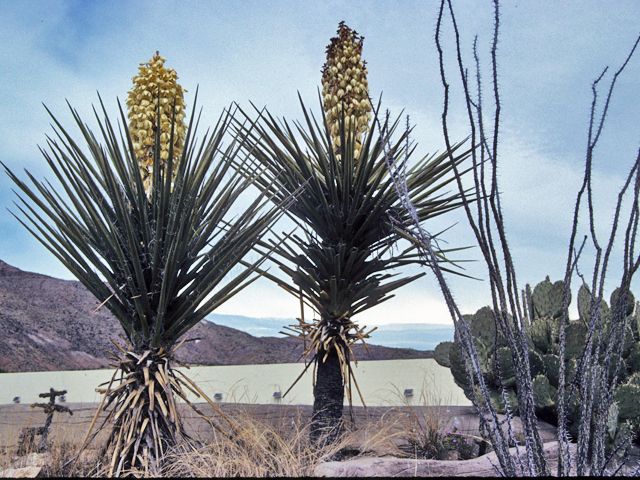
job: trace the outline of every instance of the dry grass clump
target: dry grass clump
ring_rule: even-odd
[[[24,454],[18,454],[17,440],[20,434],[19,430],[9,433],[7,440],[14,440],[11,445],[4,446],[0,452],[0,470],[17,469],[28,467],[41,467],[38,477],[65,477],[69,475],[79,450],[82,438],[62,424],[58,423],[53,425],[43,450],[39,451],[39,436],[36,441],[25,446]],[[85,450],[78,460],[73,476],[85,477],[98,475],[100,468],[104,463],[104,459],[99,458],[99,450],[95,448]]]
[[[164,463],[163,476],[188,477],[229,477],[233,476],[252,477],[278,476],[289,477],[313,476],[316,467],[323,462],[363,456],[379,455],[383,453],[400,453],[391,439],[395,436],[392,425],[382,418],[359,429],[347,427],[336,443],[316,448],[309,443],[309,422],[297,408],[293,415],[285,410],[296,407],[286,407],[278,418],[260,419],[252,415],[251,406],[247,406],[244,414],[233,415],[239,433],[233,436],[226,436],[214,431],[213,438],[199,444],[195,442],[182,444],[167,456]]]
[[[477,457],[480,443],[484,442],[482,438],[460,432],[455,420],[449,412],[448,407],[451,403],[451,398],[442,396],[440,390],[434,381],[425,377],[418,399],[416,407],[396,387],[396,394],[399,399],[400,406],[392,409],[389,414],[398,425],[399,449],[407,456],[414,458],[444,460],[465,460]]]
[[[371,407],[365,411],[356,408],[353,422],[345,415],[344,431],[335,443],[319,447],[310,444],[309,439],[311,408],[307,406],[239,404],[228,405],[225,410],[234,427],[217,422],[208,423],[201,417],[188,414],[185,418],[191,440],[186,440],[168,452],[164,457],[159,475],[163,477],[258,477],[273,476],[292,477],[313,476],[317,466],[324,462],[357,458],[390,456],[416,458],[459,459],[469,458],[462,447],[467,436],[451,430],[453,420],[447,410],[447,401],[440,396],[436,386],[425,383],[419,395],[419,403],[410,401],[396,388],[398,400],[390,407]],[[44,454],[35,452],[37,445],[25,456],[17,456],[15,442],[0,453],[0,468],[17,468],[30,465],[41,466],[40,477],[69,476],[83,436],[78,434],[78,425],[73,426],[66,420],[54,425]],[[109,459],[103,452],[104,436],[95,439],[80,456],[72,476],[108,476]]]

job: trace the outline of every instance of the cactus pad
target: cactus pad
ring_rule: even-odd
[[[634,296],[632,292],[628,291],[627,298],[625,313],[626,316],[632,315],[635,307],[635,300]],[[620,288],[616,288],[612,294],[610,300],[610,305],[612,309],[614,309],[620,293]]]
[[[543,362],[545,366],[546,375],[548,379],[550,384],[556,388],[558,388],[559,384],[559,377],[560,361],[558,356],[553,354],[547,354],[542,357]]]
[[[551,385],[548,379],[542,375],[538,375],[533,380],[533,385],[534,403],[536,407],[540,409],[548,407],[554,407],[557,400],[557,389]]]
[[[470,327],[473,338],[479,340],[485,345],[492,348],[495,342],[495,335],[496,329],[494,317],[492,310],[488,307],[483,307],[476,312],[471,319]]]
[[[506,388],[515,387],[516,383],[515,378],[515,370],[511,350],[507,347],[502,347],[497,350],[495,356],[496,364],[499,369],[500,376],[498,380],[502,379],[502,385]]]
[[[449,352],[454,342],[445,341],[437,345],[434,351],[434,358],[438,364],[444,367],[450,368],[451,364],[449,358]]]
[[[553,318],[559,318],[562,314],[564,287],[564,281],[558,281],[552,284],[547,275],[546,280],[537,284],[533,292],[532,297],[534,310],[533,317],[545,317],[549,316]]]
[[[624,420],[625,419],[636,420],[640,418],[640,386],[628,383],[618,387],[614,395],[614,401],[618,403],[619,413],[619,418]]]
[[[568,324],[565,329],[565,358],[579,358],[582,354],[585,348],[587,333],[587,329],[582,322],[573,321]]]
[[[533,321],[531,325],[529,334],[534,347],[538,349],[543,354],[553,353],[553,347],[556,343],[555,339],[557,335],[557,322],[547,317],[539,318]]]

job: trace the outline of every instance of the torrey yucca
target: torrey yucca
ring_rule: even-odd
[[[172,367],[173,355],[182,336],[202,319],[255,279],[255,270],[267,256],[256,254],[248,264],[244,258],[279,216],[279,208],[263,208],[270,199],[259,196],[241,213],[230,211],[238,198],[261,173],[236,155],[244,147],[238,139],[227,135],[231,114],[224,113],[209,134],[196,144],[193,113],[185,134],[176,107],[183,104],[181,97],[168,98],[161,92],[153,97],[155,116],[148,96],[128,102],[133,131],[129,131],[124,113],[120,107],[120,131],[110,122],[101,99],[102,118],[95,114],[104,144],[100,143],[72,108],[72,114],[87,147],[83,150],[52,114],[57,138],[48,138],[48,148],[41,151],[64,191],[56,191],[47,181],[41,182],[27,172],[33,186],[29,186],[7,169],[7,173],[19,188],[21,221],[120,322],[128,343],[112,354],[118,367],[110,384],[103,390],[113,428],[106,447],[112,447],[108,476],[135,471],[155,475],[164,453],[184,434],[176,406],[176,395],[186,401],[185,388],[202,395],[200,388]],[[233,162],[244,166],[245,175],[240,177],[232,167]],[[171,112],[169,127],[165,123],[167,112]],[[146,164],[141,167],[140,147]],[[184,132],[184,141],[176,141]]]
[[[453,169],[470,156],[458,143],[450,152],[423,158],[410,167],[406,165],[415,147],[408,141],[409,131],[403,131],[397,140],[390,141],[399,123],[382,121],[382,132],[370,128],[364,87],[360,54],[362,44],[361,39],[354,43],[358,35],[341,22],[337,36],[328,48],[324,77],[323,118],[318,122],[302,104],[305,121],[292,127],[285,121],[279,121],[264,110],[250,130],[249,122],[236,125],[251,146],[247,153],[267,170],[255,183],[263,193],[281,202],[300,190],[287,213],[297,224],[302,234],[292,234],[278,245],[267,242],[260,244],[264,249],[274,249],[274,259],[284,275],[264,274],[310,305],[319,317],[309,322],[301,318],[294,335],[306,342],[306,353],[315,367],[313,414],[310,439],[317,444],[335,440],[340,431],[345,391],[349,402],[358,386],[353,381],[351,345],[368,337],[368,332],[356,323],[356,315],[392,297],[392,292],[418,278],[423,274],[395,278],[394,269],[421,261],[416,250],[416,240],[406,232],[409,216],[397,195],[386,162],[390,161],[406,171],[407,188],[415,203],[419,220],[424,221],[446,213],[463,205],[461,194],[446,192],[454,180]],[[346,78],[358,89],[346,90]],[[440,258],[444,264],[446,251],[439,251]],[[328,98],[336,88],[336,102]],[[343,60],[342,55],[352,55],[353,61]],[[379,106],[372,121],[378,121]],[[404,238],[414,243],[398,244]],[[333,79],[343,82],[332,86]]]

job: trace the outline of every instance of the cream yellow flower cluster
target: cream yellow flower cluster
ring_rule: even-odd
[[[156,53],[148,63],[140,64],[138,76],[133,77],[134,87],[129,91],[126,103],[128,109],[129,129],[143,179],[146,193],[150,197],[152,176],[154,148],[156,131],[160,128],[160,141],[161,149],[159,156],[162,167],[166,170],[169,154],[172,117],[172,108],[175,100],[175,120],[173,150],[173,174],[175,174],[184,144],[186,130],[184,118],[185,114],[184,90],[176,81],[178,77],[175,71],[164,67],[165,58]]]
[[[331,39],[331,43],[327,48],[327,60],[322,70],[323,98],[323,104],[328,124],[331,130],[335,151],[339,153],[340,141],[340,135],[339,122],[344,108],[345,125],[346,131],[353,125],[355,136],[355,158],[358,158],[361,148],[362,137],[369,129],[372,108],[368,95],[368,89],[366,62],[361,59],[363,38],[341,21],[337,31],[338,36]]]

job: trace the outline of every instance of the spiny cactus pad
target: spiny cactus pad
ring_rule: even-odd
[[[493,358],[495,362],[494,364],[497,368],[497,373],[499,372],[500,377],[496,376],[496,380],[502,379],[502,383],[506,389],[516,386],[515,377],[515,370],[511,350],[507,347],[498,348]]]
[[[558,322],[550,317],[536,318],[532,323],[529,331],[530,339],[533,344],[542,354],[555,353],[553,350],[556,343],[556,339],[558,332]]]
[[[560,364],[560,360],[558,356],[553,354],[547,354],[542,357],[543,362],[545,366],[546,374],[550,384],[556,388],[558,388],[559,384]]]
[[[558,310],[564,288],[563,281],[552,283],[548,278],[537,285],[531,296],[534,314],[527,332],[529,343],[529,361],[533,382],[536,413],[546,420],[553,421],[557,411],[557,392],[562,361],[559,356],[561,315]],[[484,307],[472,315],[464,315],[471,329],[480,364],[492,403],[499,412],[504,412],[503,388],[509,398],[516,399],[516,389],[511,352],[505,347],[504,338],[500,333],[496,336],[496,326],[493,313],[489,307]],[[611,380],[619,358],[620,366],[615,401],[619,402],[619,412],[616,429],[616,442],[620,441],[620,432],[631,427],[640,433],[640,311],[627,318],[621,359],[614,355],[608,375]],[[581,316],[580,320],[569,321],[565,327],[565,388],[574,383],[578,362],[585,351],[591,306],[591,296],[588,288],[583,285],[578,294],[578,309]],[[454,344],[450,349],[450,368],[457,384],[463,388],[469,400],[478,395],[469,386],[458,345]],[[602,320],[599,333],[603,333],[600,348],[600,362],[604,361],[607,334],[613,324],[611,311],[606,301],[601,300],[599,306]],[[571,435],[575,437],[578,433],[580,400],[574,392],[568,407],[568,425]],[[624,313],[633,313],[635,298],[630,294]],[[612,301],[616,302],[616,295],[612,295]],[[640,435],[635,440],[640,442]]]
[[[454,342],[441,342],[441,343],[437,345],[434,351],[434,358],[438,364],[444,367],[450,368],[451,364],[449,358],[449,353],[450,349]]]
[[[534,376],[541,374],[546,374],[546,368],[541,354],[533,349],[529,349],[529,360],[531,375]]]
[[[627,297],[625,313],[626,316],[632,315],[635,307],[635,298],[632,292],[628,291],[627,293]],[[616,303],[620,294],[620,288],[616,288],[613,292],[610,299],[610,304],[611,308],[615,308]]]
[[[583,284],[580,289],[578,295],[578,309],[580,318],[585,325],[589,325],[591,317],[592,300],[589,288]],[[600,303],[600,313],[601,317],[606,323],[610,316],[609,308],[605,300],[603,298]]]
[[[480,339],[485,345],[493,347],[495,342],[495,335],[496,329],[494,317],[492,310],[488,307],[483,307],[476,312],[471,318],[470,327],[471,332],[474,339]]]
[[[587,328],[582,322],[570,322],[565,329],[565,354],[566,358],[577,358],[581,356],[586,343],[587,332]]]
[[[614,395],[614,401],[617,402],[619,410],[618,416],[622,419],[636,420],[640,419],[640,386],[628,383],[618,387]]]
[[[550,316],[553,318],[559,318],[562,314],[564,287],[564,281],[558,281],[552,284],[548,276],[544,281],[539,283],[534,289],[532,297],[534,309],[534,317],[543,317]]]
[[[557,389],[551,385],[547,377],[543,375],[539,375],[534,378],[532,383],[533,385],[534,403],[537,408],[555,407],[557,400]]]

